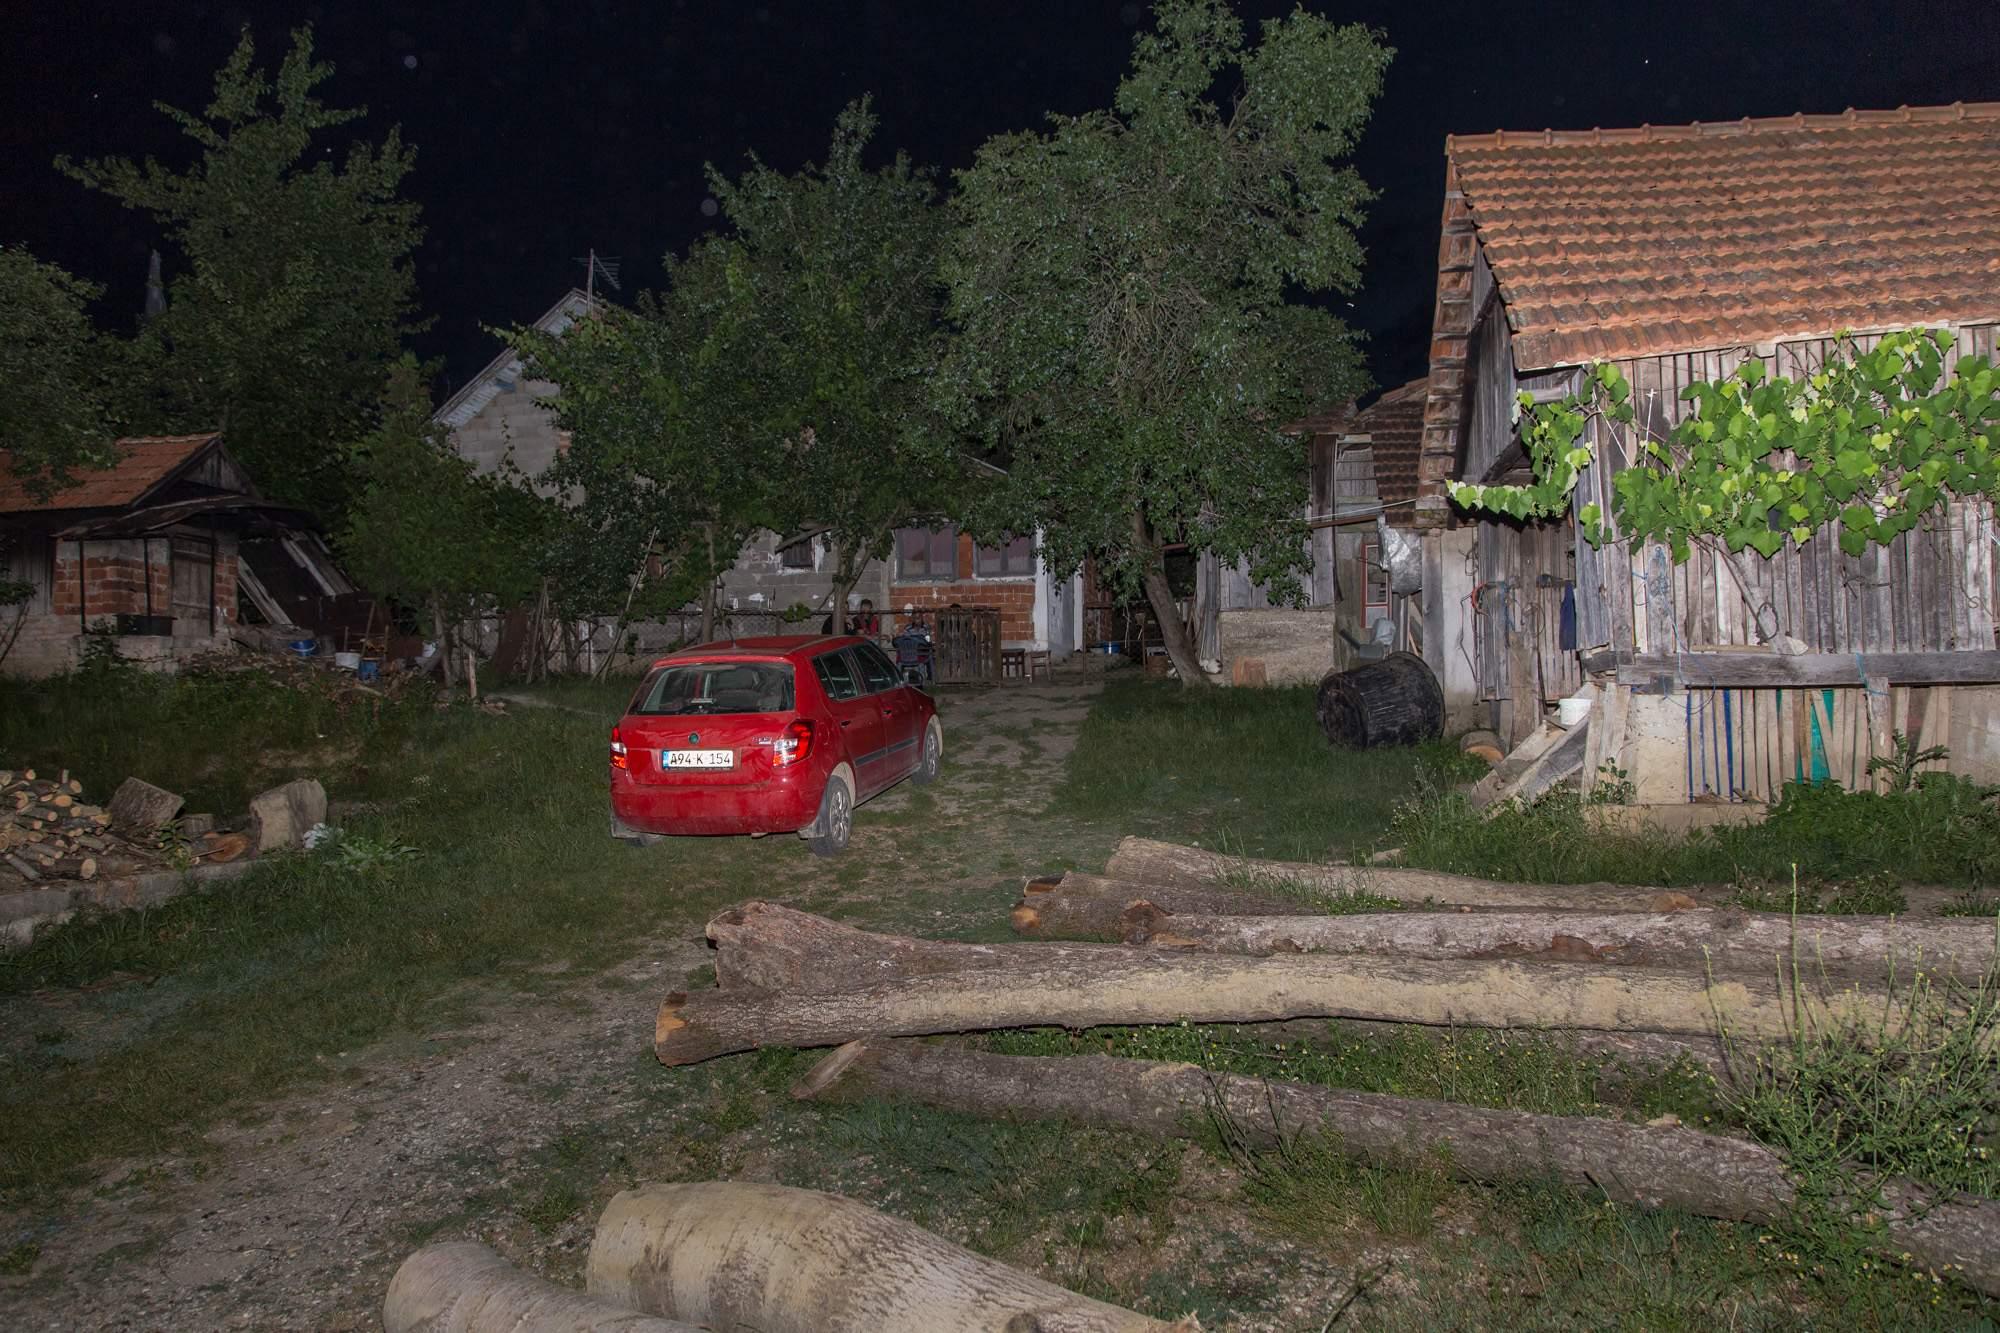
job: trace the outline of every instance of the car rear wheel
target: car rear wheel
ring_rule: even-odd
[[[852,793],[844,779],[837,775],[829,778],[809,844],[813,852],[824,857],[834,856],[846,848],[851,832],[853,809]]]
[[[923,750],[919,764],[912,775],[912,781],[917,785],[928,785],[937,780],[941,769],[942,747],[941,724],[934,718],[929,721],[924,735]]]

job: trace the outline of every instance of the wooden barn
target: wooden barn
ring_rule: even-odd
[[[1767,561],[1747,551],[1732,569],[1707,550],[1677,567],[1662,546],[1589,545],[1574,520],[1525,524],[1468,515],[1449,504],[1445,483],[1526,480],[1516,395],[1556,400],[1577,388],[1591,363],[1615,362],[1633,388],[1637,422],[1601,430],[1574,502],[1611,508],[1611,477],[1688,412],[1681,387],[1726,376],[1749,357],[1790,378],[1813,371],[1847,332],[1864,348],[1888,331],[1920,326],[1951,331],[1960,353],[1994,356],[2000,291],[2000,103],[1617,130],[1513,132],[1449,139],[1439,278],[1416,510],[1426,540],[1425,647],[1460,725],[1494,726],[1516,743],[1536,734],[1555,700],[1596,687],[1582,780],[1592,782],[1601,763],[1627,769],[1642,801],[1767,800],[1794,780],[1868,784],[1867,758],[1888,752],[1894,731],[1951,748],[1950,768],[2000,778],[2000,727],[1996,723],[1996,525],[1988,502],[1959,502],[1889,546],[1846,557],[1829,529]]]

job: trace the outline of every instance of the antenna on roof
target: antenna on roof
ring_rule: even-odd
[[[620,273],[622,262],[618,257],[601,257],[592,248],[585,257],[576,257],[574,262],[586,265],[586,295],[589,302],[594,306],[596,281],[601,278],[615,291],[621,290]]]

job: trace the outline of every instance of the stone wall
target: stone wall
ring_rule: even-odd
[[[563,443],[552,413],[536,401],[557,392],[554,383],[522,379],[503,389],[475,416],[453,432],[454,448],[482,473],[494,472],[507,459],[530,478],[538,478],[555,460]]]
[[[1337,662],[1336,646],[1339,642],[1334,609],[1330,607],[1288,609],[1231,610],[1218,613],[1219,633],[1223,680],[1235,679],[1237,662],[1261,661],[1267,685],[1316,684]]]
[[[59,543],[54,557],[51,583],[22,621],[20,631],[0,668],[13,675],[40,676],[63,672],[79,662],[84,624],[108,627],[118,615],[147,615],[149,594],[152,614],[174,616],[172,635],[120,636],[120,654],[154,669],[171,669],[177,662],[231,644],[227,628],[237,620],[238,551],[235,534],[215,533],[213,581],[214,623],[209,622],[206,596],[199,616],[175,608],[173,596],[173,558],[169,538],[154,538],[149,553],[140,539],[92,540],[79,555],[75,542]]]

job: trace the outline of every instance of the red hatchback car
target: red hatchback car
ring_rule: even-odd
[[[883,650],[855,635],[756,638],[705,644],[664,657],[653,665],[610,736],[611,833],[628,841],[648,841],[659,835],[800,833],[820,855],[833,855],[847,846],[854,807],[907,777],[926,785],[939,775],[943,740],[934,702],[925,692],[905,682]]]

